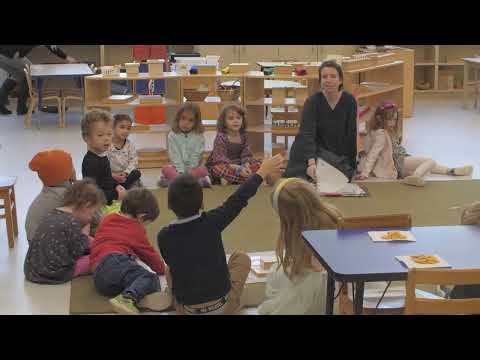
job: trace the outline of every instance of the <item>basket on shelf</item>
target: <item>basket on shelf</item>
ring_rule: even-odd
[[[208,89],[204,90],[205,89],[184,89],[184,96],[187,100],[188,101],[197,102],[201,102],[205,100],[205,99],[208,95],[209,91]]]
[[[101,69],[101,74],[105,76],[119,76],[120,74],[120,66],[116,65],[112,66],[102,66]]]
[[[223,102],[234,101],[238,101],[240,96],[240,82],[239,80],[238,80],[231,83],[222,83],[218,85],[217,90],[216,90],[218,95]],[[238,83],[239,84],[237,87],[236,83]]]

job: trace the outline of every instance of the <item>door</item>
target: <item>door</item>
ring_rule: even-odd
[[[230,63],[234,63],[239,62],[239,45],[198,45],[196,50],[200,53],[202,57],[209,55],[215,55],[220,56],[219,64],[220,62],[220,68],[227,67]]]
[[[278,45],[238,45],[239,49],[240,57],[239,62],[244,63],[248,62],[250,64],[249,69],[252,70],[259,70],[259,68],[256,64],[260,61],[278,61]]]
[[[309,62],[318,60],[318,45],[280,45],[279,48],[279,58],[284,61],[309,61]]]

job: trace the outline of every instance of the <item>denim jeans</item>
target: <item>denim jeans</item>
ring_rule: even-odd
[[[135,256],[131,255],[115,253],[116,254],[110,254],[104,257],[97,266],[93,275],[95,287],[101,295],[109,297],[114,297],[120,294],[120,293],[134,299],[137,302],[141,301],[146,295],[160,290],[160,281],[158,275],[150,272],[144,268],[135,261]]]

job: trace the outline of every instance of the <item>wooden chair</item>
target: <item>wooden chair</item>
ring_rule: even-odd
[[[70,89],[66,89],[62,90],[62,104],[63,122],[63,126],[61,127],[66,127],[67,107],[67,101],[73,101],[80,102],[82,111],[83,114],[84,112],[84,98],[81,89],[76,89],[72,88]]]
[[[26,67],[24,70],[28,86],[29,95],[28,110],[24,120],[24,124],[25,128],[30,128],[31,124],[32,114],[34,109],[38,103],[39,99],[38,92],[33,88],[30,70],[30,67]],[[59,115],[59,127],[63,127],[63,118],[62,105],[61,92],[54,90],[48,90],[42,92],[42,102],[46,103],[55,101],[57,103]],[[37,121],[37,128],[39,128],[39,121]]]
[[[480,298],[464,299],[441,299],[437,300],[421,298],[416,297],[415,291],[417,284],[452,285],[457,285],[480,284],[480,269],[452,270],[454,269],[410,269],[408,275],[406,286],[405,315],[419,314],[430,315],[442,314],[446,315],[471,314],[480,314]]]
[[[16,208],[16,203],[14,187],[16,181],[16,177],[10,177],[0,176],[0,200],[4,200],[1,206],[0,204],[0,209],[3,209],[3,214],[0,214],[0,219],[6,219],[7,234],[8,240],[9,248],[13,248],[15,244],[15,239],[18,235],[18,226]]]
[[[350,229],[373,228],[390,227],[394,228],[403,227],[411,227],[411,216],[408,214],[393,214],[391,215],[386,215],[368,216],[344,218],[342,222],[338,225],[338,229]],[[339,309],[341,314],[346,315],[351,315],[354,313],[353,308],[353,300],[349,297],[347,284],[342,284],[342,290],[339,299]],[[369,315],[382,314],[386,315],[401,314],[403,313],[403,307],[383,307],[381,302],[378,309],[372,308],[363,308],[363,313]],[[365,289],[366,295],[368,296],[367,291],[369,290]]]

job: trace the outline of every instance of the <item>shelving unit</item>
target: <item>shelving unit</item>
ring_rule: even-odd
[[[471,57],[476,54],[480,54],[480,45],[405,45],[405,47],[415,49],[415,93],[458,93],[463,91],[463,83],[464,79],[463,68],[464,64],[461,59],[465,57]],[[430,82],[431,88],[427,90],[416,89],[416,84],[421,81]]]
[[[215,131],[219,110],[227,103],[219,98],[217,92],[217,84],[226,81],[238,80],[240,87],[240,95],[238,102],[247,109],[248,132],[251,149],[254,154],[264,154],[269,141],[276,142],[277,137],[285,137],[284,146],[288,147],[288,138],[296,135],[299,130],[304,101],[319,89],[318,73],[298,76],[293,73],[289,75],[265,75],[258,71],[249,71],[243,74],[223,74],[219,72],[212,74],[180,75],[172,72],[166,72],[161,76],[149,76],[148,72],[133,76],[123,73],[118,76],[93,75],[85,78],[85,110],[97,107],[107,109],[129,109],[145,106],[165,106],[168,120],[166,124],[145,126],[134,124],[132,132],[136,134],[158,134],[165,137],[170,130],[170,122],[179,106],[185,102],[185,89],[197,88],[204,85],[208,88],[208,95],[204,101],[198,101],[202,114],[202,121],[206,131]],[[390,61],[375,65],[367,64],[353,68],[344,67],[344,84],[346,90],[357,94],[360,104],[375,104],[384,99],[394,100],[406,115],[408,106],[411,115],[413,103],[408,94],[412,93],[413,83],[413,74],[404,71],[410,58],[413,65],[413,51],[400,49],[390,57]],[[111,82],[118,80],[144,81],[161,79],[165,81],[165,96],[163,101],[157,104],[141,103],[137,97],[129,102],[118,104],[107,103],[103,100],[111,95]],[[164,150],[156,152],[148,150],[144,158],[139,156],[140,167],[159,167],[166,159]],[[359,88],[361,81],[378,82],[388,82],[387,86],[381,89],[368,90]],[[285,81],[285,86],[270,87],[268,80]]]
[[[319,83],[318,74],[299,76],[293,74],[289,75],[271,75],[265,76],[262,72],[256,71],[249,71],[245,76],[244,93],[244,105],[248,112],[248,125],[247,130],[251,147],[253,152],[262,152],[265,148],[265,134],[271,134],[272,143],[275,143],[277,136],[285,137],[284,147],[288,147],[288,137],[295,136],[298,132],[303,106],[305,99],[299,101],[294,97],[289,97],[288,91],[294,88],[284,87],[285,94],[285,98],[280,98],[280,104],[273,100],[277,93],[272,93],[272,97],[265,97],[266,90],[265,85],[265,80],[284,80],[302,84],[302,88],[306,88],[306,97],[315,93],[319,87]],[[282,117],[286,120],[290,120],[298,126],[293,127],[277,126],[266,122],[266,114],[275,102],[274,109],[279,108],[277,112],[273,111],[272,116],[276,116],[274,120]],[[290,111],[293,106],[296,111]]]
[[[145,106],[162,106],[167,108],[167,117],[170,118],[183,101],[182,94],[182,78],[175,73],[170,73],[166,72],[161,76],[151,76],[147,73],[141,73],[135,76],[122,73],[118,76],[93,75],[85,78],[85,110],[96,108],[100,108],[109,110],[114,109],[130,109]],[[150,80],[156,80],[162,78],[165,82],[165,96],[162,102],[153,104],[151,103],[146,104],[140,103],[139,97],[133,100],[125,103],[115,103],[107,102],[103,100],[111,95],[111,82],[118,80],[129,80],[133,81]],[[166,161],[164,152],[159,149],[155,154],[154,150],[139,155],[139,168],[148,168],[157,167]],[[170,129],[170,124],[164,124],[148,126],[134,124],[132,133],[141,134],[159,134],[165,137]],[[137,87],[133,85],[133,90]]]
[[[365,106],[376,107],[381,101],[390,100],[395,102],[399,108],[399,128],[402,135],[403,133],[404,97],[405,79],[404,75],[405,65],[404,61],[392,59],[390,63],[366,66],[361,65],[362,59],[353,64],[344,64],[344,88],[355,95],[360,106]],[[373,82],[387,84],[383,88],[372,90],[367,89],[361,84],[365,82]],[[363,136],[358,135],[357,143],[359,151],[363,149]],[[359,119],[358,127],[363,126],[361,123],[365,119]],[[366,64],[371,60],[364,59]],[[356,67],[350,70],[350,66]]]

